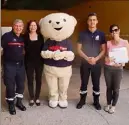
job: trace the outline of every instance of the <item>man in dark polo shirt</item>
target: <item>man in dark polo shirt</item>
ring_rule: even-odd
[[[94,106],[97,110],[101,110],[101,107],[99,102],[100,90],[100,81],[101,69],[101,65],[100,61],[103,56],[104,56],[105,52],[106,44],[105,40],[105,36],[103,32],[99,31],[97,28],[97,24],[98,22],[96,13],[90,13],[88,16],[87,22],[88,24],[88,29],[80,33],[78,42],[77,46],[77,50],[79,54],[82,59],[80,69],[81,81],[80,96],[80,100],[78,104],[77,105],[77,109],[83,108],[82,107],[85,103],[86,98],[87,94],[87,87],[89,79],[90,73],[91,75],[93,87]]]
[[[26,108],[22,103],[23,94],[24,90],[24,81],[25,77],[24,62],[24,56],[23,52],[24,48],[24,41],[22,36],[21,35],[21,34],[23,30],[23,21],[19,19],[16,19],[13,24],[13,30],[10,32],[5,33],[2,37],[1,42],[3,43],[1,43],[3,50],[4,74],[4,83],[6,87],[6,99],[9,106],[9,110],[10,114],[15,115],[16,113],[15,106],[14,102],[16,96],[17,99],[16,105],[20,110],[25,111],[26,109]]]

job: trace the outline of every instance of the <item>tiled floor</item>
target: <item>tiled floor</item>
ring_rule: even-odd
[[[117,107],[118,108],[116,113],[112,115],[110,115],[102,110],[101,111],[97,111],[93,108],[92,103],[92,87],[91,80],[89,81],[88,92],[87,105],[83,108],[79,110],[78,111],[75,107],[79,99],[80,78],[79,72],[79,68],[75,67],[74,69],[73,67],[73,73],[69,87],[68,92],[69,107],[66,109],[62,109],[58,108],[54,109],[49,108],[47,102],[48,89],[44,78],[43,81],[41,95],[42,105],[39,107],[35,106],[33,107],[29,107],[28,104],[28,94],[27,87],[26,85],[24,96],[24,102],[27,108],[27,112],[22,112],[18,110],[17,111],[17,115],[15,116],[10,116],[8,112],[7,111],[7,107],[6,103],[4,99],[5,88],[3,84],[2,85],[2,116],[1,125],[129,125],[129,95],[129,71],[127,70],[124,71],[123,79],[121,85],[120,99],[119,99]],[[102,72],[101,81],[101,87],[100,85],[101,91],[100,101],[102,105],[103,106],[104,106],[106,102],[105,95],[105,82],[104,77]]]

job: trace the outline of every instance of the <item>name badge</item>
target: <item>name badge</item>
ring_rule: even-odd
[[[98,34],[95,38],[95,40],[99,40],[99,36]]]
[[[16,42],[17,41],[14,37],[13,41]]]

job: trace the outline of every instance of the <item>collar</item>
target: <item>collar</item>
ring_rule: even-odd
[[[13,36],[18,38],[21,37],[21,33],[20,36],[18,36],[14,33],[13,29],[11,32]]]
[[[97,29],[93,32],[92,32],[88,29],[87,28],[88,33],[93,34],[97,33],[98,31],[98,29]]]

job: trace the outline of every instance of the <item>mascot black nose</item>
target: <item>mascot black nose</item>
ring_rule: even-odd
[[[61,22],[56,22],[58,24]]]

